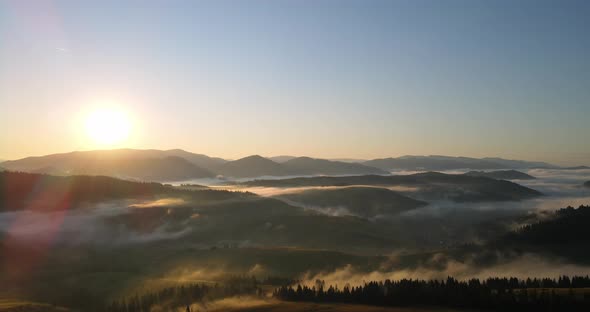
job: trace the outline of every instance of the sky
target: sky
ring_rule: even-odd
[[[436,1],[155,1],[0,1],[0,6],[0,160],[68,151],[123,147],[167,149],[173,148],[233,159],[253,154],[366,159],[406,155],[494,156],[590,166],[590,1]],[[112,146],[102,146],[88,134],[85,125],[92,112],[106,108],[126,114],[128,137]]]

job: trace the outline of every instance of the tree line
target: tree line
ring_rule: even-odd
[[[590,278],[586,276],[562,276],[556,279],[547,278],[537,279],[500,278],[496,277],[483,280],[473,279],[462,281],[449,277],[445,280],[415,280],[411,279],[376,281],[367,282],[360,286],[345,285],[342,289],[335,285],[326,286],[324,281],[317,280],[314,286],[310,287],[305,285],[285,286],[276,289],[273,294],[278,299],[289,301],[299,301],[325,303],[345,303],[384,306],[410,306],[414,305],[459,308],[482,309],[510,311],[590,311],[590,293],[584,293],[584,288],[590,287]]]
[[[236,277],[231,277],[222,284],[191,284],[165,288],[155,292],[132,296],[111,302],[104,310],[110,312],[147,312],[151,311],[157,307],[169,309],[183,307],[187,307],[196,302],[204,303],[218,299],[229,297],[244,295],[255,296],[262,296],[261,282],[254,277],[238,276]]]

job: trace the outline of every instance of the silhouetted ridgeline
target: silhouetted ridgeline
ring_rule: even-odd
[[[85,174],[94,175],[104,175],[154,181],[179,181],[210,177],[220,175],[237,178],[267,176],[308,175],[345,175],[368,174],[389,174],[389,170],[428,170],[471,169],[478,170],[544,168],[560,168],[547,163],[491,158],[480,159],[464,157],[432,156],[406,156],[402,157],[370,160],[362,163],[302,157],[283,156],[270,159],[254,155],[231,161],[176,149],[172,150],[151,150],[117,149],[113,150],[82,151],[25,158],[1,163],[2,167],[9,170],[60,175]]]
[[[188,152],[179,149],[169,150],[149,150],[119,149],[113,150],[84,151],[25,158],[17,160],[2,162],[2,166],[10,170],[61,175],[103,175],[153,181],[179,181],[202,178],[213,177],[220,175],[237,178],[246,177],[300,175],[337,174],[389,174],[380,169],[356,163],[349,163],[304,157],[293,158],[283,163],[278,163],[258,155],[254,155],[231,161]]]
[[[326,286],[323,281],[318,280],[314,287],[302,286],[286,286],[276,289],[273,295],[277,298],[289,301],[308,301],[324,303],[348,303],[385,306],[429,306],[459,308],[488,309],[503,311],[588,311],[590,307],[590,296],[573,290],[590,287],[590,276],[577,276],[571,277],[563,276],[556,280],[547,278],[520,280],[516,278],[489,278],[485,280],[473,279],[466,281],[459,281],[449,276],[446,281],[430,280],[412,280],[404,279],[396,281],[388,280],[380,282],[375,281],[366,283],[362,286],[354,287],[346,286],[339,288],[335,285]]]
[[[525,173],[515,170],[499,170],[497,171],[470,171],[464,174],[466,175],[477,176],[487,177],[496,179],[511,180],[528,180],[535,179],[535,177]]]

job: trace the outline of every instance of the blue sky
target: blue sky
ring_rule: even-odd
[[[196,152],[231,158],[254,154],[271,155],[286,154],[332,157],[372,158],[410,154],[436,154],[519,158],[590,165],[590,100],[590,2],[582,1],[32,1],[0,1],[0,159],[95,148],[81,132],[84,115],[92,106],[115,105],[125,110],[133,120],[133,133],[123,146],[142,148],[182,148]]]

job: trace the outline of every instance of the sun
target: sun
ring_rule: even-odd
[[[122,110],[104,108],[93,111],[87,117],[85,123],[86,132],[89,139],[96,145],[107,147],[125,143],[129,136],[131,129],[131,122],[127,115]]]

